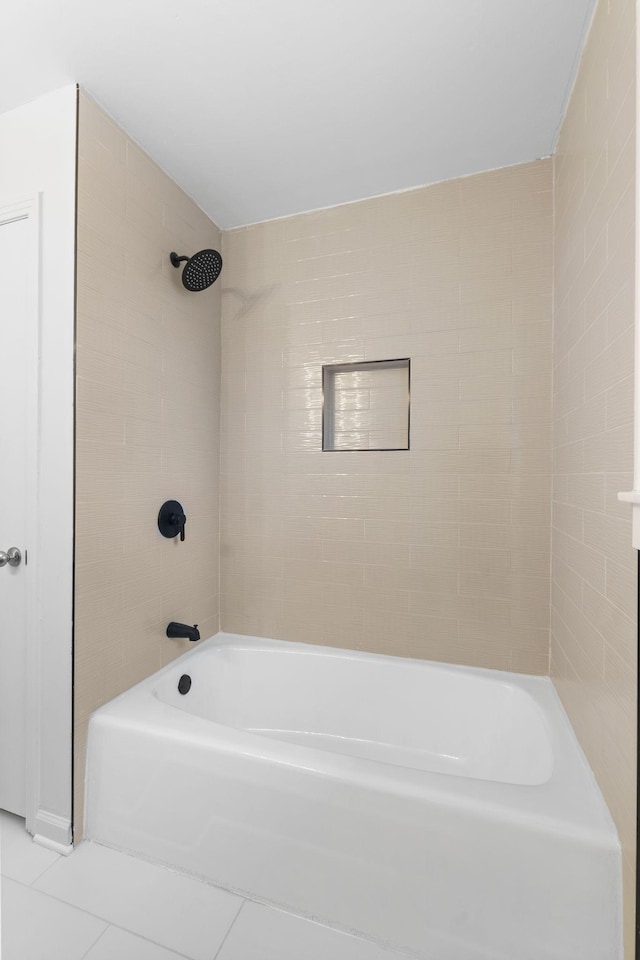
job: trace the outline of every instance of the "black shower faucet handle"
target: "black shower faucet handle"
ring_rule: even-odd
[[[186,517],[184,513],[175,513],[170,515],[170,523],[175,526],[180,528],[180,539],[183,543],[185,539],[185,531]]]
[[[180,541],[184,542],[185,538],[185,526],[187,518],[181,503],[175,500],[169,500],[164,503],[160,509],[158,516],[158,527],[161,534],[167,538],[175,538],[179,533]]]

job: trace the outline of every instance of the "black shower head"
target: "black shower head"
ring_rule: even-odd
[[[203,290],[213,284],[220,274],[222,267],[222,258],[219,252],[213,249],[204,249],[191,257],[179,256],[173,251],[170,255],[170,259],[173,266],[177,268],[181,262],[186,261],[182,276],[182,281],[185,288],[190,291],[195,292]]]

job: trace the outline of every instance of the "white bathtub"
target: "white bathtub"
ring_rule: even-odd
[[[219,634],[95,713],[90,722],[87,774],[86,835],[95,841],[162,862],[226,888],[373,939],[427,960],[618,960],[621,956],[621,871],[619,846],[612,820],[549,680],[298,644]],[[181,696],[176,686],[183,673],[193,678],[189,693]]]

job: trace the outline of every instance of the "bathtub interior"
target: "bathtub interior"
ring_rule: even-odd
[[[285,742],[411,769],[518,785],[535,785],[547,782],[553,771],[553,752],[543,710],[525,690],[489,671],[473,672],[422,662],[366,654],[354,656],[296,644],[263,648],[238,639],[232,644],[217,643],[208,647],[206,661],[193,679],[187,696],[179,694],[175,669],[158,679],[153,692],[163,702],[213,722]]]

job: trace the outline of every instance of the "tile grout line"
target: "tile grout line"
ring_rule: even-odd
[[[35,888],[35,884],[41,880],[48,872],[52,867],[56,865],[60,857],[59,857],[46,867],[28,886]]]
[[[109,929],[116,929],[129,935],[130,936],[143,941],[155,947],[157,947],[170,953],[181,960],[194,960],[196,959],[175,949],[163,943],[150,939],[146,936],[128,929],[118,924],[106,921],[107,927],[100,936],[99,939],[107,933]],[[88,953],[81,959],[86,960]],[[88,915],[93,917],[94,915],[84,911]],[[91,949],[97,944],[94,943]]]
[[[243,900],[232,922],[215,954],[211,960],[217,960],[221,952],[245,905],[248,900],[244,899]]]
[[[109,928],[109,924],[107,923],[104,930],[99,934],[97,938],[83,955],[82,960],[85,960],[88,955],[98,943],[106,934]]]

